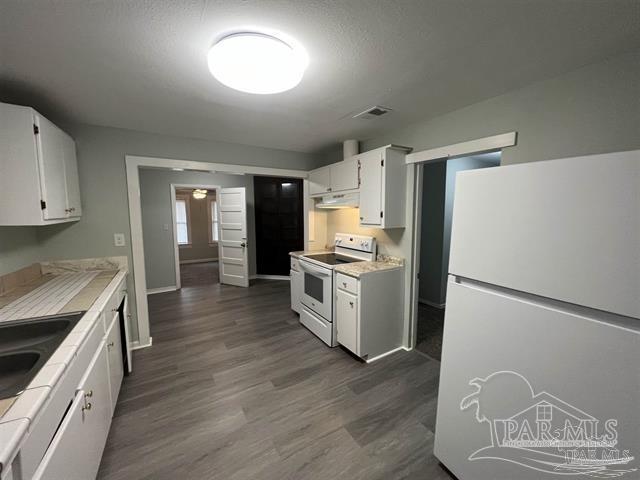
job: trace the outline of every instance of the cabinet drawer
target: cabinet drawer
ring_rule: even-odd
[[[330,323],[315,314],[302,305],[300,316],[300,322],[317,336],[325,343],[330,346],[334,346],[332,335],[332,327]]]
[[[338,273],[336,279],[338,289],[345,290],[355,295],[359,294],[357,290],[358,284],[358,280],[352,277],[342,274]]]
[[[290,266],[291,270],[299,271],[299,261],[297,258],[291,257],[290,260]]]
[[[358,305],[358,297],[343,290],[338,290],[336,300],[336,316],[337,342],[354,353],[360,356],[359,328]]]

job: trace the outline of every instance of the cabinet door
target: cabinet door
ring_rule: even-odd
[[[319,195],[327,193],[331,191],[331,171],[329,165],[309,172],[309,183],[310,195]]]
[[[382,199],[383,177],[382,152],[378,151],[373,151],[364,153],[359,155],[360,161],[360,178],[361,182],[360,189],[360,221],[361,225],[372,226],[380,226],[382,223]]]
[[[124,335],[125,335],[124,339],[120,339],[124,342],[126,348],[127,364],[127,369],[128,373],[132,373],[132,353],[130,335],[130,327],[131,315],[129,312],[129,308],[128,295],[125,289],[124,293],[123,308],[123,313]]]
[[[92,478],[91,473],[93,469],[90,464],[90,460],[85,454],[86,441],[88,440],[85,419],[90,412],[85,411],[85,392],[81,390],[76,393],[72,404],[36,472],[32,480],[63,479],[71,480],[87,478]]]
[[[88,369],[72,404],[36,472],[33,478],[37,480],[62,479],[69,480],[82,480],[95,478],[99,467],[110,424],[110,400],[108,386],[107,362],[104,342],[102,342]]]
[[[80,387],[85,393],[86,406],[84,423],[85,423],[86,436],[82,447],[91,467],[91,475],[82,478],[95,478],[97,473],[108,434],[112,416],[107,352],[104,341],[102,341],[84,378],[80,383]]]
[[[297,313],[300,313],[300,306],[301,284],[301,273],[294,270],[290,270],[290,277],[291,299],[291,309]]]
[[[42,200],[46,202],[46,206],[43,210],[43,218],[47,220],[62,219],[67,218],[67,204],[65,171],[64,134],[59,128],[42,116],[36,115],[34,120],[39,130],[37,137],[39,171]]]
[[[330,165],[331,191],[335,192],[358,189],[359,185],[358,158],[355,158]]]
[[[110,399],[111,405],[111,417],[115,409],[116,404],[124,374],[122,351],[122,347],[119,312],[116,312],[112,320],[111,325],[107,332],[106,346],[109,370]]]
[[[68,216],[73,217],[77,217],[81,216],[81,207],[79,183],[75,143],[71,137],[62,132],[62,139],[64,159],[65,182],[66,190]]]
[[[336,318],[337,338],[337,342],[354,353],[360,356],[358,337],[358,325],[359,321],[358,316],[358,297],[345,291],[338,289],[337,292]]]

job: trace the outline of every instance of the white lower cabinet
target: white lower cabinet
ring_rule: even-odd
[[[111,324],[108,328],[106,336],[106,343],[105,347],[108,363],[109,370],[110,400],[110,416],[113,415],[124,374],[124,369],[122,353],[122,345],[121,340],[119,315],[117,312],[113,317]]]
[[[339,326],[337,330],[337,342],[357,355],[361,355],[358,343],[358,296],[338,288],[336,296],[336,315],[339,320]]]
[[[95,356],[67,413],[33,478],[37,480],[61,479],[70,480],[83,480],[96,478],[97,472],[109,429],[111,418],[111,405],[109,387],[109,375],[105,348],[102,342]]]
[[[368,361],[401,347],[404,322],[403,308],[404,292],[403,284],[404,276],[404,269],[400,267],[391,269],[368,273],[356,278],[336,272],[335,283],[336,287],[335,294],[336,303],[335,318],[337,334],[337,342],[358,356]]]
[[[300,314],[301,310],[301,304],[300,300],[301,294],[301,289],[302,275],[300,271],[290,270],[290,277],[291,299],[291,309],[296,313]]]
[[[114,290],[105,299],[101,310],[72,359],[55,385],[47,402],[39,412],[16,458],[21,467],[13,475],[13,480],[85,480],[94,479],[97,474],[124,374],[124,368],[119,307],[121,302],[125,302],[124,312],[126,317],[126,285],[123,277]]]

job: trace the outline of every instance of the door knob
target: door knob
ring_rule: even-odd
[[[244,248],[247,246],[247,243],[245,242],[243,242],[239,245]]]

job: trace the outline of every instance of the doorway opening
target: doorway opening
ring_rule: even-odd
[[[175,248],[177,257],[176,268],[180,288],[208,285],[219,283],[219,270],[218,261],[219,257],[218,206],[218,187],[202,185],[195,187],[184,187],[174,186],[173,193],[173,225]]]
[[[254,183],[257,269],[257,275],[262,278],[272,278],[289,280],[290,264],[289,252],[304,250],[304,218],[303,185],[302,179],[278,177],[254,176]]]
[[[499,166],[501,161],[501,151],[429,162],[420,165],[422,183],[418,186],[422,194],[419,253],[420,257],[416,340],[415,349],[437,360],[441,359],[442,341],[446,303],[446,296],[453,207],[455,195],[455,179],[458,172]]]
[[[184,288],[216,288],[221,284],[249,286],[250,261],[255,262],[255,252],[252,247],[255,230],[251,214],[253,199],[253,176],[243,174],[210,172],[170,168],[140,168],[139,175],[142,233],[144,248],[146,295],[180,290]]]

